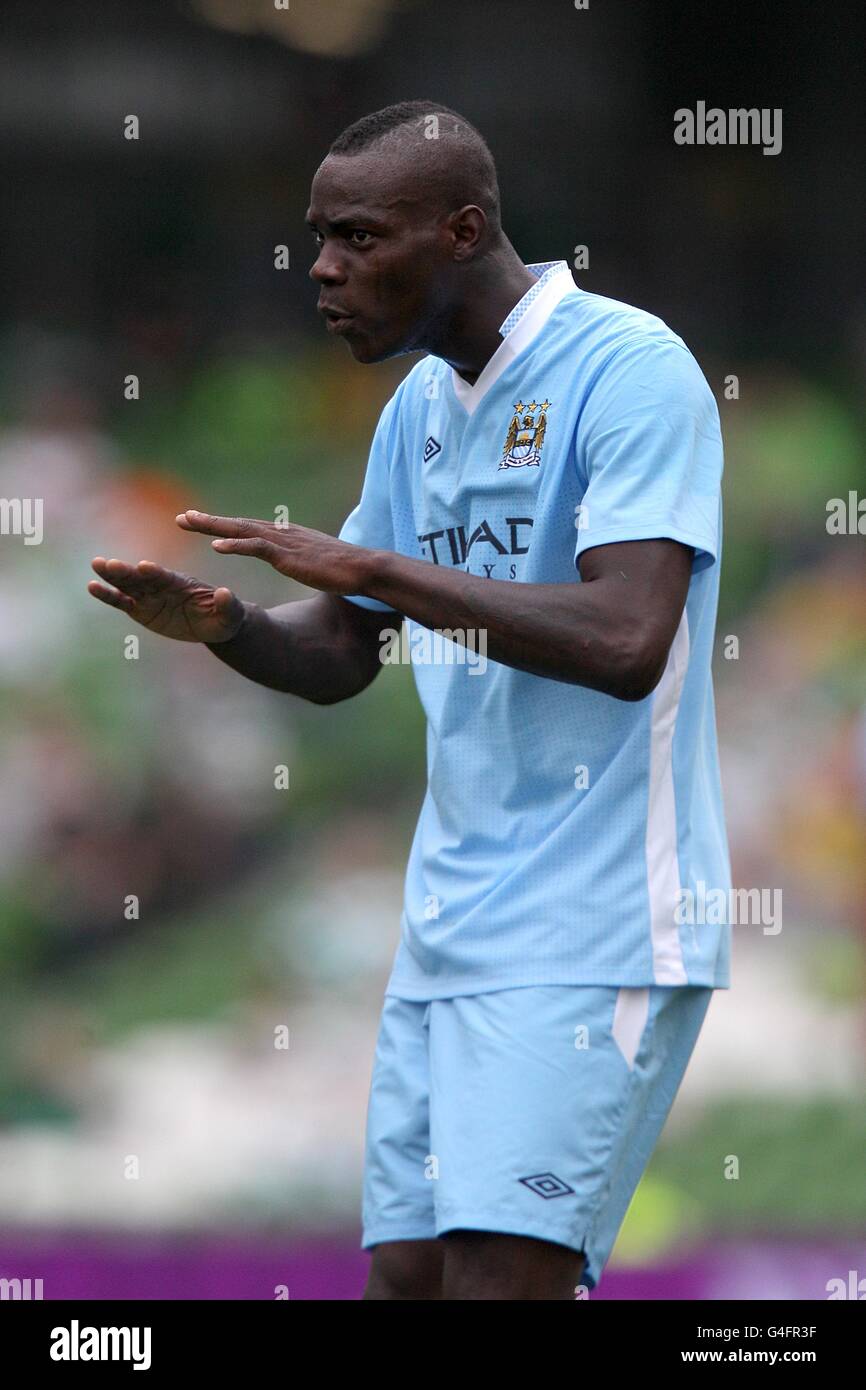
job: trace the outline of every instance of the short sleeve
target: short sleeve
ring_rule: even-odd
[[[345,521],[337,538],[356,545],[379,550],[395,550],[390,487],[390,477],[395,419],[399,394],[399,389],[382,410],[372,441],[360,501]],[[360,606],[376,611],[393,612],[391,606],[376,599],[361,595],[343,595]]]
[[[724,455],[716,401],[693,355],[678,341],[645,339],[629,342],[610,359],[589,394],[577,432],[577,468],[586,485],[576,522],[578,531],[574,560],[593,546],[640,539],[673,539],[694,548],[693,572],[705,569],[718,559],[720,544],[720,486]]]

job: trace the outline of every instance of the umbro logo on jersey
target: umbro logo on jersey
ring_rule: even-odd
[[[563,1195],[573,1194],[574,1190],[566,1183],[552,1173],[549,1172],[519,1179],[521,1183],[537,1194],[545,1199],[549,1199]]]
[[[425,463],[441,451],[441,445],[433,436],[429,436],[425,443],[423,454],[423,458]]]

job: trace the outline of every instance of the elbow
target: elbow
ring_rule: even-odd
[[[622,680],[616,687],[609,692],[616,698],[625,702],[638,702],[645,699],[654,691],[660,680],[660,673],[653,678],[649,678],[643,673],[637,673]]]
[[[315,692],[309,694],[307,699],[320,706],[332,706],[353,698],[364,691],[373,681],[381,668],[378,663],[371,668],[356,674],[350,682],[345,682],[341,685],[331,684],[327,686],[318,688]]]
[[[363,687],[349,689],[335,689],[319,690],[306,696],[309,702],[321,707],[333,706],[351,698],[358,693]]]
[[[620,701],[635,703],[645,699],[658,687],[667,662],[668,648],[660,649],[658,643],[640,637],[633,639],[624,639],[619,642],[611,667],[614,674],[607,692]]]

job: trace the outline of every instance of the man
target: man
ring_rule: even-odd
[[[496,170],[484,140],[465,119],[437,103],[405,102],[365,117],[339,136],[314,177],[308,220],[319,250],[312,270],[325,320],[362,364],[425,351],[381,413],[359,504],[335,539],[305,528],[185,512],[181,527],[213,536],[216,551],[257,556],[320,593],[269,611],[154,564],[95,560],[91,593],[164,635],[200,641],[245,677],[326,705],[349,698],[375,679],[385,628],[441,629],[486,643],[487,665],[453,659],[412,663],[428,723],[428,785],[410,855],[400,941],[384,1002],[368,1108],[362,1244],[374,1252],[365,1298],[562,1299],[595,1286],[683,1075],[714,988],[729,987],[729,928],[681,921],[683,890],[729,882],[710,671],[718,588],[722,451],[716,402],[687,346],[656,316],[576,289],[565,261],[525,266],[501,229]]]

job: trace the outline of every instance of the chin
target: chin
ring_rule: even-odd
[[[346,342],[353,357],[357,362],[364,364],[374,364],[385,360],[398,354],[404,350],[400,345],[386,345],[361,338],[350,339],[346,338]]]
[[[357,362],[365,364],[374,362],[379,360],[371,344],[360,341],[347,341],[347,345],[352,356]]]

